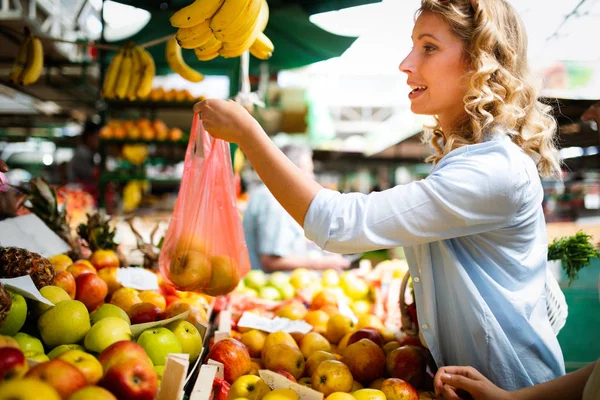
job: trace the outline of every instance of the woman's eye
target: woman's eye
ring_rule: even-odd
[[[425,52],[429,53],[434,51],[435,49],[436,51],[436,47],[434,46],[428,45],[427,45],[423,46],[423,47],[425,51]]]

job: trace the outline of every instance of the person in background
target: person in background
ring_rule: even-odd
[[[277,201],[264,184],[261,184],[249,194],[249,201],[243,217],[243,226],[248,248],[252,269],[261,269],[266,272],[283,271],[299,268],[315,269],[319,270],[331,268],[339,270],[346,268],[351,264],[340,255],[324,255],[314,258],[309,257],[311,243],[306,239],[302,228],[285,210]],[[308,147],[297,145],[287,145],[282,148],[283,153],[305,174],[314,180],[314,165],[312,159],[312,150]]]
[[[82,188],[97,198],[97,179],[98,173],[96,163],[94,159],[99,146],[99,135],[101,126],[92,121],[88,120],[85,124],[80,137],[81,142],[75,149],[74,155],[69,164],[69,180],[73,183],[78,183],[84,187]]]

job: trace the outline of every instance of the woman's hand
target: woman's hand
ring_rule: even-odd
[[[262,132],[260,125],[250,114],[246,109],[237,103],[231,100],[208,99],[195,104],[193,109],[199,116],[203,123],[204,127],[213,137],[241,145],[247,139],[258,132]]]
[[[5,162],[1,159],[0,160],[0,172],[7,172],[8,170],[8,168]]]
[[[516,398],[510,396],[509,392],[502,390],[496,386],[475,369],[471,367],[451,366],[447,367],[443,367],[438,370],[434,379],[434,386],[436,394],[442,395],[449,400],[458,400],[462,398],[456,393],[459,389],[468,392],[474,400],[507,400]]]

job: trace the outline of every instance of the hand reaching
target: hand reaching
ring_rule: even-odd
[[[238,144],[258,129],[262,130],[259,124],[244,107],[231,100],[208,99],[194,105],[194,110],[199,116],[203,123],[205,130],[214,137],[230,142]]]
[[[474,400],[508,400],[512,398],[508,392],[501,389],[496,386],[475,369],[471,367],[453,366],[439,368],[434,379],[434,387],[437,395],[443,395],[445,399],[452,400],[458,400],[462,399],[458,393],[459,389],[468,392]]]

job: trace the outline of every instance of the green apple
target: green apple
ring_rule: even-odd
[[[159,327],[146,330],[138,337],[137,342],[144,349],[155,366],[165,366],[167,355],[171,353],[183,353],[182,346],[175,334],[166,328]]]
[[[164,371],[165,366],[155,366],[153,367],[159,379],[163,379],[162,378]]]
[[[281,271],[277,271],[277,272],[272,273],[269,280],[269,285],[277,288],[280,289],[285,285],[290,283],[290,276],[286,273]]]
[[[260,270],[250,270],[244,278],[244,282],[247,287],[252,288],[256,290],[261,290],[259,289],[267,284],[267,280],[266,276],[264,272]]]
[[[19,346],[23,352],[45,353],[44,347],[42,343],[39,339],[23,332],[19,332],[12,337],[18,342]]]
[[[22,295],[9,291],[12,301],[11,307],[3,324],[0,324],[0,335],[5,335],[12,336],[18,332],[23,326],[26,320],[27,314],[27,305],[26,301]]]
[[[86,335],[84,341],[84,347],[89,351],[99,353],[114,343],[125,340],[130,340],[133,338],[130,326],[127,322],[120,318],[112,317],[107,317],[101,319],[93,325]]]
[[[263,299],[272,300],[281,300],[281,295],[279,291],[275,288],[271,286],[265,286],[260,289],[259,293],[259,297]]]
[[[64,353],[71,350],[78,350],[85,351],[85,348],[77,344],[64,344],[66,345],[61,345],[56,347],[51,351],[47,354],[50,359],[54,359],[57,358]]]
[[[194,325],[185,320],[179,320],[171,323],[166,326],[169,330],[173,332],[181,344],[183,353],[189,354],[190,360],[193,363],[198,357],[202,348],[202,337]]]
[[[50,360],[48,356],[42,352],[42,353],[35,352],[31,351],[24,352],[25,359],[36,361],[40,363],[42,363]]]
[[[121,308],[112,304],[106,303],[102,305],[90,315],[91,323],[93,325],[100,320],[107,317],[113,317],[120,318],[127,322],[130,326],[131,322],[127,313]]]
[[[67,300],[59,303],[42,314],[38,320],[38,327],[41,334],[42,341],[50,348],[63,344],[71,344],[80,342],[91,328],[90,322],[89,313],[86,307],[82,302],[75,300]]]
[[[287,283],[278,288],[278,289],[280,293],[283,300],[286,300],[294,298],[296,294],[296,290],[295,289],[290,283]]]
[[[263,379],[255,375],[243,375],[236,379],[231,387],[228,395],[230,399],[243,398],[250,400],[260,400],[268,393],[272,391]]]
[[[43,287],[39,290],[41,295],[47,299],[55,305],[63,301],[67,300],[71,300],[70,296],[63,288],[56,286],[50,285]],[[45,304],[41,302],[36,302],[34,306],[34,312],[38,315],[40,315],[52,307],[52,306]]]

